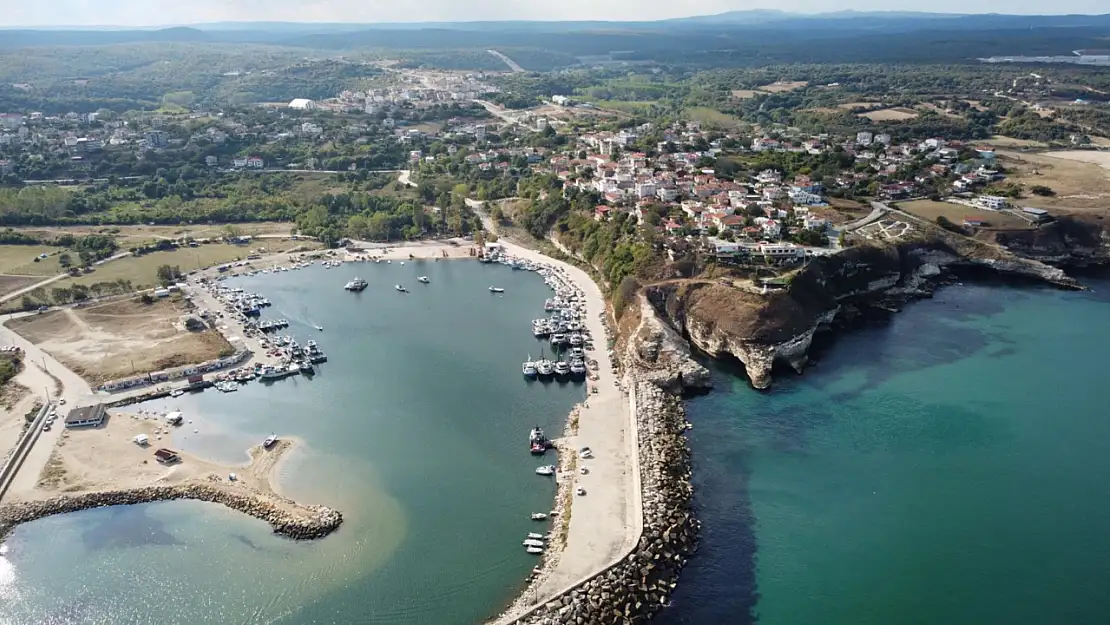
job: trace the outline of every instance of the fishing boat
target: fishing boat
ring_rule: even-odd
[[[545,358],[542,358],[535,363],[538,376],[551,376],[554,372],[554,367],[553,363]]]
[[[419,282],[425,284],[429,284],[430,282],[429,278],[426,276],[421,276],[417,278]]]
[[[263,443],[264,448],[268,449],[274,446],[279,439],[276,435],[271,435],[265,439]]]
[[[544,550],[538,547],[527,547],[526,550],[527,553],[537,555],[542,554]]]
[[[314,374],[314,368],[310,361],[301,361],[298,365],[299,371],[304,374]]]
[[[344,286],[345,290],[355,292],[359,292],[365,289],[369,285],[366,281],[358,277],[355,277]]]
[[[395,288],[398,292],[407,293],[407,289],[403,286],[399,284],[395,285]]]
[[[497,287],[493,286],[489,286],[489,291],[492,293],[504,293],[504,288]]]
[[[547,465],[545,466],[537,467],[535,470],[536,474],[546,476],[550,476],[555,474],[555,465]]]
[[[529,377],[535,377],[537,374],[537,369],[534,362],[531,359],[530,354],[527,360],[523,363],[522,368],[522,372],[524,376]]]
[[[585,363],[581,360],[575,360],[570,363],[569,367],[571,375],[580,376],[587,374],[587,369]]]
[[[561,360],[555,362],[553,366],[554,373],[559,376],[565,376],[570,374],[570,368],[567,362]]]
[[[531,520],[536,521],[541,521],[547,518],[547,513],[531,513]]]

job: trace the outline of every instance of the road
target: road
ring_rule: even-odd
[[[485,100],[476,99],[472,101],[479,104],[482,106],[491,114],[505,122],[511,124],[521,124],[524,123],[517,119],[515,115],[509,112],[505,109]]]
[[[514,72],[521,73],[526,71],[517,63],[499,51],[490,49],[487,52],[503,61]]]
[[[46,286],[69,276],[69,273],[63,273],[45,279],[39,282],[7,294],[0,298],[0,303],[6,302],[29,293],[34,290]],[[111,257],[94,263],[94,266],[99,266],[109,262],[123,258],[131,255],[131,252],[122,252]]]

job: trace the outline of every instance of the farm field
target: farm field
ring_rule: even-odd
[[[0,245],[0,274],[6,274],[28,276],[50,276],[58,274],[63,271],[58,262],[58,253],[62,248],[44,245]],[[48,258],[37,261],[34,260],[42,253],[50,254]]]
[[[1016,216],[1004,213],[970,207],[965,205],[927,200],[917,200],[910,202],[899,203],[898,208],[933,222],[941,215],[956,225],[961,225],[966,218],[975,219],[985,221],[990,227],[1020,229],[1031,229],[1030,223]]]
[[[902,121],[918,117],[919,113],[911,109],[897,107],[897,108],[882,109],[858,114],[859,117],[865,117],[874,121]]]

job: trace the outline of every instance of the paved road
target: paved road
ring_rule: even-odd
[[[28,293],[34,290],[48,285],[68,277],[69,273],[63,273],[45,279],[29,286],[7,294],[0,298],[0,303],[6,302]],[[109,262],[123,258],[131,255],[131,252],[122,252],[111,257],[94,263],[94,266],[99,266]]]
[[[518,64],[510,58],[499,51],[490,49],[487,52],[503,61],[514,72],[521,73],[526,71]]]

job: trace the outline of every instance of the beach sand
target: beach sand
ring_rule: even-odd
[[[153,453],[160,448],[173,449],[173,432],[192,425],[170,426],[158,415],[109,410],[109,416],[104,425],[94,428],[67,429],[61,434],[48,462],[31,491],[18,493],[17,499],[24,501],[49,498],[58,495],[129,489],[155,485],[178,485],[201,482],[264,496],[281,496],[274,478],[284,458],[295,446],[295,439],[283,439],[268,450],[259,445],[249,450],[250,462],[241,465],[221,464],[179,451],[181,461],[167,466],[157,462]],[[133,441],[140,433],[149,436],[149,444],[142,447]],[[228,480],[231,473],[236,475],[236,482]]]

